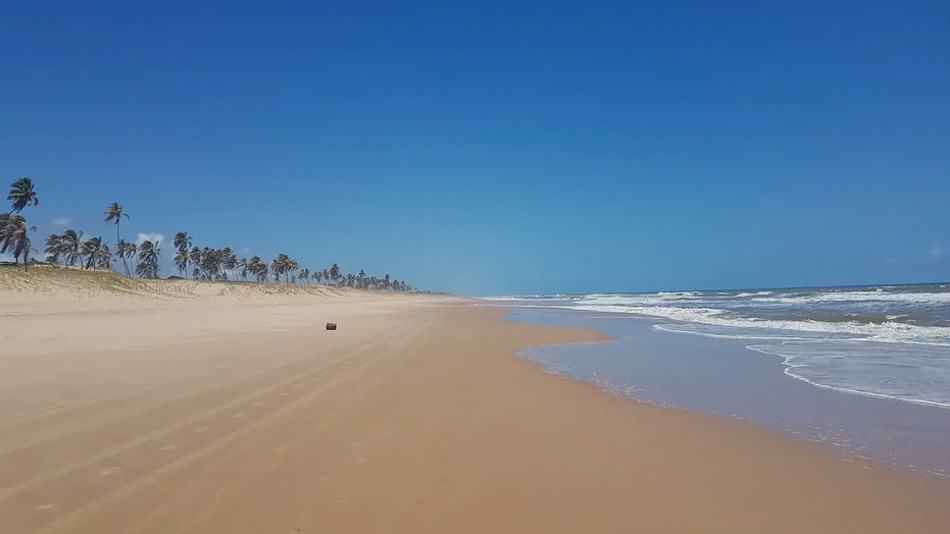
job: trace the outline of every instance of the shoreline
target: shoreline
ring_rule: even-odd
[[[654,406],[732,420],[817,446],[852,461],[901,470],[950,482],[950,458],[946,454],[946,444],[950,442],[950,413],[942,406],[858,393],[812,383],[789,373],[782,355],[757,350],[740,339],[726,339],[660,328],[665,323],[655,318],[600,312],[596,314],[562,310],[537,311],[501,307],[509,311],[508,320],[537,324],[561,325],[595,329],[607,335],[614,344],[589,347],[526,348],[518,354],[539,364],[549,373],[591,383],[613,395]],[[692,394],[680,382],[690,383],[701,378],[710,393]],[[698,356],[718,362],[714,369],[697,361]],[[753,409],[743,407],[738,398],[758,405]],[[618,327],[620,319],[632,321],[628,327]],[[741,377],[731,381],[723,380],[722,374]],[[684,369],[703,368],[695,372],[670,369],[677,366]]]
[[[205,532],[216,529],[235,533],[340,531],[357,532],[608,532],[627,531],[782,532],[859,530],[865,532],[931,532],[950,522],[950,488],[920,474],[850,463],[804,441],[723,418],[661,408],[613,395],[592,384],[552,375],[516,354],[522,347],[604,340],[603,334],[580,329],[520,324],[502,319],[503,312],[448,298],[335,298],[202,301],[201,306],[143,300],[143,313],[129,315],[126,308],[111,310],[104,296],[96,314],[8,315],[0,325],[0,333],[22,350],[0,357],[0,521],[17,532]],[[333,334],[323,331],[321,323],[334,318],[342,327]],[[106,348],[86,344],[109,336]]]

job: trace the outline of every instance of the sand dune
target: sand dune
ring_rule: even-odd
[[[38,294],[28,285],[54,282],[3,272],[0,303],[0,531],[58,533],[541,532],[936,532],[950,523],[950,489],[941,481],[898,471],[850,463],[832,452],[730,421],[647,406],[608,395],[590,386],[547,375],[512,354],[523,345],[599,339],[596,333],[503,322],[497,312],[451,298],[401,297],[369,293],[263,288],[182,282],[137,283],[88,273],[36,273],[43,277],[64,277]],[[339,332],[324,331],[328,319],[340,323]],[[170,287],[193,288],[178,295]]]

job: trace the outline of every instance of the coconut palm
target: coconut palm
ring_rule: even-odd
[[[197,278],[201,275],[200,268],[202,256],[202,251],[197,247],[193,247],[190,251],[188,256],[191,264],[195,266],[193,273],[193,278]]]
[[[189,249],[192,245],[192,237],[186,232],[177,232],[173,241],[173,245],[176,247],[177,253],[175,257],[175,263],[180,273],[187,277],[187,268],[190,260]]]
[[[103,243],[99,251],[98,264],[98,268],[108,270],[112,270],[113,258],[113,253],[107,243]]]
[[[297,261],[293,259],[289,259],[287,263],[287,272],[291,274],[296,273],[299,269],[299,265]],[[294,279],[293,284],[297,280],[295,275],[293,277]],[[287,281],[290,282],[290,280]]]
[[[63,234],[59,236],[60,254],[66,261],[72,267],[82,256],[82,244],[83,232],[77,232],[71,229],[67,229]]]
[[[137,252],[137,246],[133,243],[120,239],[117,244],[116,253],[123,261],[130,277],[131,277],[134,272],[134,265],[132,269],[128,264],[129,259],[134,262]]]
[[[158,243],[148,240],[144,240],[138,247],[138,255],[139,263],[136,268],[136,272],[140,278],[147,279],[157,279],[159,276],[159,267],[160,249]]]
[[[341,272],[340,267],[335,262],[331,267],[329,271],[329,275],[327,278],[335,283],[341,279]],[[327,272],[324,276],[326,277]]]
[[[304,269],[300,271],[298,279],[301,281],[299,282],[309,285],[310,275],[310,270],[308,269]]]
[[[45,252],[48,255],[47,260],[54,265],[58,264],[63,253],[62,236],[56,234],[52,234],[47,237]]]
[[[183,275],[187,278],[187,268],[189,261],[189,257],[187,249],[185,250],[179,249],[176,254],[174,258],[175,265],[178,269],[179,273]]]
[[[229,247],[225,247],[221,252],[221,262],[226,280],[228,277],[228,273],[232,274],[239,267],[239,262],[236,256]]]
[[[7,199],[12,204],[12,208],[7,214],[18,213],[28,206],[38,205],[38,198],[33,183],[29,177],[21,177],[12,183]]]
[[[32,248],[29,234],[36,231],[36,226],[29,226],[25,218],[19,215],[12,215],[8,214],[0,222],[0,254],[10,251],[14,257],[15,265],[19,258],[23,258],[25,269],[28,269],[29,255]]]
[[[103,215],[105,222],[114,222],[116,229],[116,246],[118,250],[120,239],[120,224],[123,217],[127,220],[130,220],[130,216],[119,203],[115,202],[109,205]],[[127,276],[131,277],[131,272],[124,256],[122,257]]]
[[[101,237],[94,237],[87,240],[82,243],[82,254],[86,259],[84,266],[86,269],[90,268],[95,269],[99,268],[102,263],[103,247],[105,246]],[[107,245],[105,250],[108,250]]]
[[[245,258],[241,258],[237,260],[236,267],[239,270],[242,280],[247,280],[247,276],[249,272],[249,261]]]
[[[275,276],[275,281],[279,282],[282,274],[286,275],[286,280],[289,284],[289,275],[292,265],[292,261],[287,254],[281,253],[271,262],[271,270]]]

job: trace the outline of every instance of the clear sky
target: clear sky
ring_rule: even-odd
[[[267,257],[286,252],[311,269],[337,261],[346,269],[403,276],[420,286],[469,294],[607,291],[931,281],[950,279],[950,1],[761,2],[49,2],[0,2],[0,177],[5,183],[29,175],[37,183],[41,205],[23,212],[39,228],[38,243],[62,221],[89,234],[111,235],[100,214],[109,202],[120,201],[133,216],[125,234],[191,232],[199,245],[226,246]]]

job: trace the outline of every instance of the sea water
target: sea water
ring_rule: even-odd
[[[612,342],[527,349],[524,355],[559,373],[595,381],[617,393],[664,405],[742,418],[838,446],[863,457],[940,474],[950,474],[950,286],[943,284],[924,285],[571,295],[543,295],[495,298],[492,303],[517,308],[516,320],[583,326],[604,330],[617,340]]]

